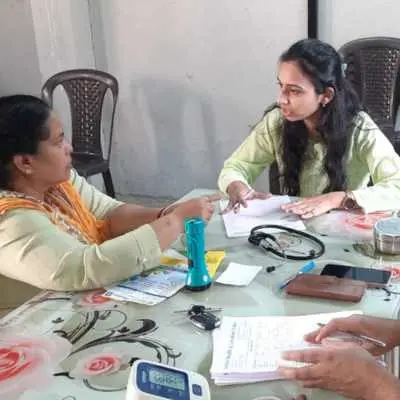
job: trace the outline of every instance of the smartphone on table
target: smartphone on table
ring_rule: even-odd
[[[326,275],[335,276],[339,278],[344,278],[356,280],[365,281],[368,287],[382,287],[386,286],[390,279],[391,275],[391,271],[368,268],[350,266],[346,265],[338,264],[326,264],[322,271],[320,275]]]

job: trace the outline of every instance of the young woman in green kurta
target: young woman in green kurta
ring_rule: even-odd
[[[358,207],[367,212],[400,208],[400,159],[391,144],[367,113],[362,111],[356,95],[345,78],[340,57],[333,47],[316,39],[306,39],[295,43],[281,56],[278,68],[278,78],[279,92],[276,106],[269,109],[247,138],[225,163],[218,180],[220,189],[229,195],[230,203],[228,207],[237,211],[240,205],[246,206],[246,200],[267,197],[267,194],[254,191],[251,186],[266,167],[276,161],[279,171],[279,182],[282,193],[302,197],[299,201],[283,206],[283,210],[299,215],[305,219],[320,215],[332,209]],[[371,177],[373,185],[368,187]]]

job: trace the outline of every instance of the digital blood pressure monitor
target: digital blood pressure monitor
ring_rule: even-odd
[[[208,382],[203,376],[197,373],[172,367],[155,362],[143,360],[139,360],[134,363],[131,370],[127,387],[126,400],[164,400],[168,399],[175,400],[210,400],[210,394]]]

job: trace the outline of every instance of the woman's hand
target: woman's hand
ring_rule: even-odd
[[[229,197],[229,201],[228,206],[221,212],[224,214],[233,210],[235,213],[239,212],[240,206],[247,207],[247,201],[257,199],[266,199],[272,196],[270,194],[257,192],[247,186],[247,185],[240,181],[234,181],[229,185],[227,189],[227,193]]]
[[[358,346],[337,342],[333,345],[317,348],[285,352],[283,355],[284,359],[308,363],[309,365],[297,368],[280,367],[279,371],[285,378],[300,381],[303,387],[327,389],[352,399],[375,400],[379,399],[392,400],[399,398],[400,390],[400,383],[381,365],[377,361],[370,353]]]
[[[186,201],[175,205],[171,213],[177,215],[181,219],[183,228],[184,219],[192,217],[200,217],[207,221],[209,221],[212,216],[215,209],[214,202],[219,200],[224,196],[217,194],[213,195],[207,196],[191,199]]]
[[[184,230],[184,222],[186,218],[196,217],[200,217],[207,221],[211,218],[215,208],[213,202],[222,198],[222,195],[211,195],[192,199],[181,203],[175,204],[167,208],[164,215],[160,209],[161,216],[153,221],[150,225],[155,231],[161,249],[164,250],[168,248]]]
[[[342,191],[338,192],[333,192],[317,196],[306,198],[295,202],[282,205],[281,208],[283,211],[292,213],[300,216],[301,218],[306,219],[321,215],[333,209],[340,207],[342,203],[345,196],[345,192]]]
[[[379,340],[387,344],[385,347],[380,347],[368,341],[363,341],[361,337],[357,342],[366,350],[375,355],[380,355],[389,351],[400,344],[400,321],[388,319],[358,315],[353,315],[349,317],[334,319],[323,327],[305,336],[306,340],[312,343],[321,343],[322,340],[334,334],[346,333],[350,333],[358,335],[365,335]]]

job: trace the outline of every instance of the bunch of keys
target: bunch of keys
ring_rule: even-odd
[[[207,331],[212,330],[220,326],[222,320],[211,312],[218,312],[222,310],[222,308],[216,308],[206,307],[202,305],[193,305],[190,309],[184,310],[174,311],[174,313],[186,313],[189,321],[199,328]]]

